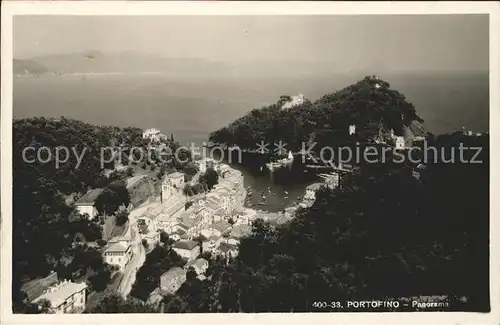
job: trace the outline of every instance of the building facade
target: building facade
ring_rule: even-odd
[[[70,313],[81,313],[85,310],[86,300],[86,293],[87,285],[84,283],[76,283],[65,280],[49,288],[41,295],[32,302],[37,303],[43,300],[47,300],[50,304],[50,309],[51,313],[61,314]]]

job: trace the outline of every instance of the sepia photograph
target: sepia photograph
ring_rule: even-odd
[[[354,14],[275,14],[171,14],[151,9],[152,14],[129,14],[100,10],[98,14],[50,14],[49,6],[46,14],[13,14],[8,69],[12,107],[2,104],[2,197],[2,220],[2,286],[11,302],[8,312],[14,315],[39,314],[68,314],[307,313],[430,314],[465,312],[485,315],[498,308],[497,288],[492,289],[492,241],[490,153],[491,95],[491,63],[492,16],[487,12],[458,13]],[[3,272],[9,273],[10,284],[5,282]],[[4,89],[4,61],[2,57],[2,84]],[[7,201],[12,210],[3,210]]]

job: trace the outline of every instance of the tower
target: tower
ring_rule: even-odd
[[[161,187],[162,185],[161,196],[161,201],[162,203],[167,201],[172,195],[172,189],[169,182],[168,183],[168,178],[166,175],[165,178],[164,177]]]

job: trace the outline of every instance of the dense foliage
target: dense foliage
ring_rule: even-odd
[[[137,271],[136,280],[131,290],[130,295],[143,301],[147,301],[151,292],[160,285],[160,279],[161,275],[173,267],[179,266],[182,267],[185,263],[183,259],[173,250],[167,245],[157,245],[147,256],[146,260],[142,267]]]
[[[318,142],[318,147],[326,145],[333,146],[343,144],[352,140],[367,141],[376,136],[381,128],[392,129],[398,134],[402,134],[405,127],[409,128],[422,121],[416,114],[414,106],[405,99],[404,95],[395,90],[391,89],[389,83],[374,77],[367,77],[354,84],[338,91],[324,96],[314,102],[307,100],[301,104],[284,110],[283,105],[289,97],[283,95],[276,104],[258,109],[254,109],[246,115],[236,120],[226,127],[211,133],[210,138],[212,142],[238,146],[244,149],[256,150],[256,143],[263,141],[269,143],[282,141],[286,143],[288,149],[297,152],[303,148],[302,143]],[[357,134],[354,140],[349,137],[348,128],[351,124],[356,125]]]
[[[24,296],[19,289],[21,285],[31,279],[47,276],[50,271],[68,266],[68,260],[78,260],[73,243],[97,240],[101,238],[99,222],[91,222],[79,217],[73,210],[72,204],[91,188],[105,188],[106,195],[101,200],[105,201],[98,207],[103,213],[105,203],[107,203],[106,213],[114,212],[121,204],[127,204],[130,199],[122,181],[131,171],[111,173],[110,178],[105,177],[104,168],[113,168],[114,162],[108,163],[112,150],[102,149],[107,147],[121,150],[121,154],[114,157],[119,161],[122,157],[122,164],[126,164],[128,155],[132,147],[147,149],[148,140],[142,138],[142,130],[138,128],[123,128],[107,126],[96,126],[63,117],[57,119],[33,118],[14,120],[13,125],[13,287],[12,287],[14,311],[21,312],[27,307],[23,304]],[[175,168],[172,156],[164,162],[165,168]],[[178,148],[179,144],[170,139],[166,140],[166,145]],[[55,156],[58,149],[60,154],[60,163],[56,165]],[[72,270],[76,273],[84,273],[82,262],[82,271]],[[180,153],[189,156],[189,152]],[[68,156],[63,148],[67,148]]]
[[[437,162],[428,163],[419,180],[412,176],[412,168],[402,165],[388,163],[365,166],[345,179],[340,188],[333,190],[322,188],[312,208],[301,210],[291,222],[276,228],[261,220],[254,222],[252,234],[241,242],[239,255],[234,261],[223,267],[216,263],[217,269],[207,281],[192,280],[174,297],[169,297],[166,312],[257,312],[320,311],[312,307],[314,301],[335,301],[383,299],[427,295],[446,295],[467,298],[467,309],[481,311],[489,310],[488,286],[489,168],[488,137],[465,137],[460,134],[452,134],[429,139],[436,148],[444,148],[448,158],[451,149],[463,143],[465,147],[479,147],[483,149],[479,157],[481,164],[461,163],[443,163],[440,156]],[[464,154],[469,159],[476,154],[474,149]]]

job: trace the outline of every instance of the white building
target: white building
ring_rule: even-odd
[[[103,189],[93,189],[89,191],[81,198],[75,203],[75,207],[80,214],[83,215],[87,215],[91,219],[96,218],[94,217],[98,215],[98,212],[95,206],[95,204],[96,200],[103,191]]]
[[[184,174],[177,172],[170,174],[166,175],[162,183],[162,190],[161,197],[162,203],[167,201],[171,197],[175,195],[182,194],[182,191],[185,184],[184,179]]]
[[[405,149],[406,146],[405,143],[404,137],[400,136],[395,136],[397,137],[394,137],[395,144],[395,148],[398,149]]]
[[[67,313],[81,313],[84,311],[86,303],[86,293],[87,285],[84,283],[76,283],[65,280],[64,281],[50,287],[41,295],[37,298],[33,300],[33,303],[37,303],[42,300],[46,300],[50,302],[50,309],[52,313],[60,314]]]
[[[109,245],[104,252],[104,258],[105,262],[111,265],[117,265],[122,272],[126,266],[129,262],[132,256],[132,252],[131,245],[124,242],[118,241],[120,242],[116,242],[108,243]]]
[[[159,141],[161,137],[161,133],[160,130],[154,128],[150,128],[150,129],[145,130],[142,135],[143,139],[148,139],[151,141]]]
[[[304,199],[314,201],[316,197],[316,193],[320,188],[322,184],[320,183],[315,183],[306,187],[306,193],[304,197]]]
[[[196,259],[200,253],[200,248],[197,242],[189,240],[182,240],[178,241],[172,245],[172,249],[179,255],[183,258],[190,260]]]

